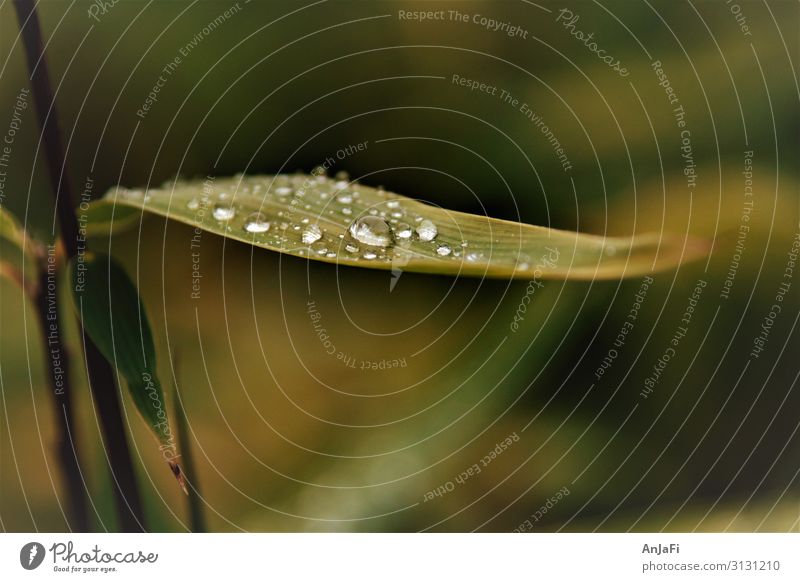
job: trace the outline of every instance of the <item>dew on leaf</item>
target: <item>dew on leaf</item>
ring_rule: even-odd
[[[367,245],[386,248],[392,246],[394,242],[392,230],[389,224],[381,218],[373,216],[363,216],[354,221],[349,228],[349,232],[354,239]]]
[[[259,212],[255,212],[247,217],[244,224],[244,230],[250,233],[258,234],[266,232],[270,229],[270,224],[266,219],[263,214]]]
[[[427,219],[423,219],[420,223],[416,230],[420,240],[427,242],[435,239],[438,234],[438,230],[435,224],[431,221]]]
[[[313,243],[317,241],[322,237],[322,233],[320,227],[315,224],[309,224],[303,231],[302,235],[302,239],[303,243],[308,244]]]

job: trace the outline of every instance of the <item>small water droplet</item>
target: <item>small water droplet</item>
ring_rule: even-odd
[[[344,207],[341,209],[341,213],[348,216],[352,214],[352,209],[349,207]]]
[[[608,256],[613,256],[615,255],[617,251],[616,247],[612,246],[606,246],[605,249],[605,254]]]
[[[359,247],[351,243],[349,243],[345,245],[345,250],[350,253],[355,253],[359,252]]]
[[[256,212],[247,217],[244,224],[244,230],[250,233],[258,234],[266,232],[270,229],[270,224],[261,212]]]
[[[293,188],[286,186],[278,186],[274,191],[276,196],[283,197],[290,196],[293,192]]]
[[[394,209],[399,207],[399,201],[397,200],[390,200],[386,203],[388,208]]]
[[[351,204],[353,200],[352,194],[348,192],[343,192],[339,194],[338,194],[336,198],[336,199],[339,203],[346,204]]]
[[[349,231],[352,237],[358,241],[371,246],[382,247],[384,248],[392,246],[394,241],[392,230],[388,223],[384,220],[380,218],[372,216],[363,216],[354,221],[349,227]]]
[[[187,208],[190,210],[195,211],[193,210],[198,210],[200,206],[200,200],[196,198],[192,198],[187,204]]]
[[[216,204],[212,210],[212,214],[215,219],[219,221],[227,221],[231,219],[235,216],[235,209],[229,204]]]
[[[365,251],[363,255],[362,256],[364,259],[371,260],[376,258],[377,256],[374,252],[370,251]]]
[[[328,252],[325,256],[328,258],[334,258],[336,257],[336,253],[334,252]]]
[[[448,245],[444,244],[438,246],[436,250],[437,254],[441,256],[447,256],[451,254],[452,250]]]
[[[302,234],[302,239],[303,243],[308,244],[313,243],[317,241],[322,237],[322,233],[320,228],[317,224],[312,224],[307,226],[304,230]]]
[[[431,241],[436,238],[438,234],[438,230],[435,224],[431,221],[427,219],[423,219],[420,223],[416,230],[420,240],[425,241]]]

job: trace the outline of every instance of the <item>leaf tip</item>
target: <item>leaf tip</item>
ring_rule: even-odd
[[[183,492],[188,496],[189,494],[185,479],[182,471],[179,464],[174,462],[168,462],[169,467],[176,479]]]

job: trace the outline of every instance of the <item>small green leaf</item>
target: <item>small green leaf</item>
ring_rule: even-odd
[[[121,205],[117,205],[108,199],[101,199],[90,204],[88,210],[84,211],[86,235],[90,236],[126,230],[138,224],[141,218],[141,211],[129,206]]]
[[[44,253],[41,245],[29,237],[24,229],[13,215],[4,209],[0,207],[0,274],[7,276],[22,286],[34,290],[38,284],[37,280],[39,259]]]
[[[279,252],[342,265],[454,275],[506,278],[596,279],[635,276],[669,268],[707,254],[707,245],[701,241],[663,234],[645,234],[630,238],[605,237],[547,228],[447,210],[386,191],[320,175],[241,176],[172,183],[146,191],[114,187],[105,197],[106,203],[145,210],[226,237]]]
[[[156,352],[152,334],[145,310],[135,286],[124,270],[113,257],[103,254],[86,253],[73,259],[70,265],[70,274],[73,300],[86,331],[108,361],[114,365],[125,380],[127,388],[136,408],[150,428],[157,440],[163,457],[185,491],[185,486],[179,466],[176,461],[178,457],[176,439],[170,424],[163,389],[156,372]]]

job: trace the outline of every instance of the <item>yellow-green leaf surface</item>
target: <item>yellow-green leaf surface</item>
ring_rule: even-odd
[[[342,265],[452,275],[481,276],[501,278],[543,278],[584,279],[629,277],[666,269],[707,253],[704,242],[666,234],[646,234],[631,238],[612,238],[547,228],[454,211],[429,205],[414,199],[348,181],[319,175],[245,176],[173,182],[145,191],[113,187],[102,203],[107,217],[109,205],[138,208],[220,235],[274,251]]]

